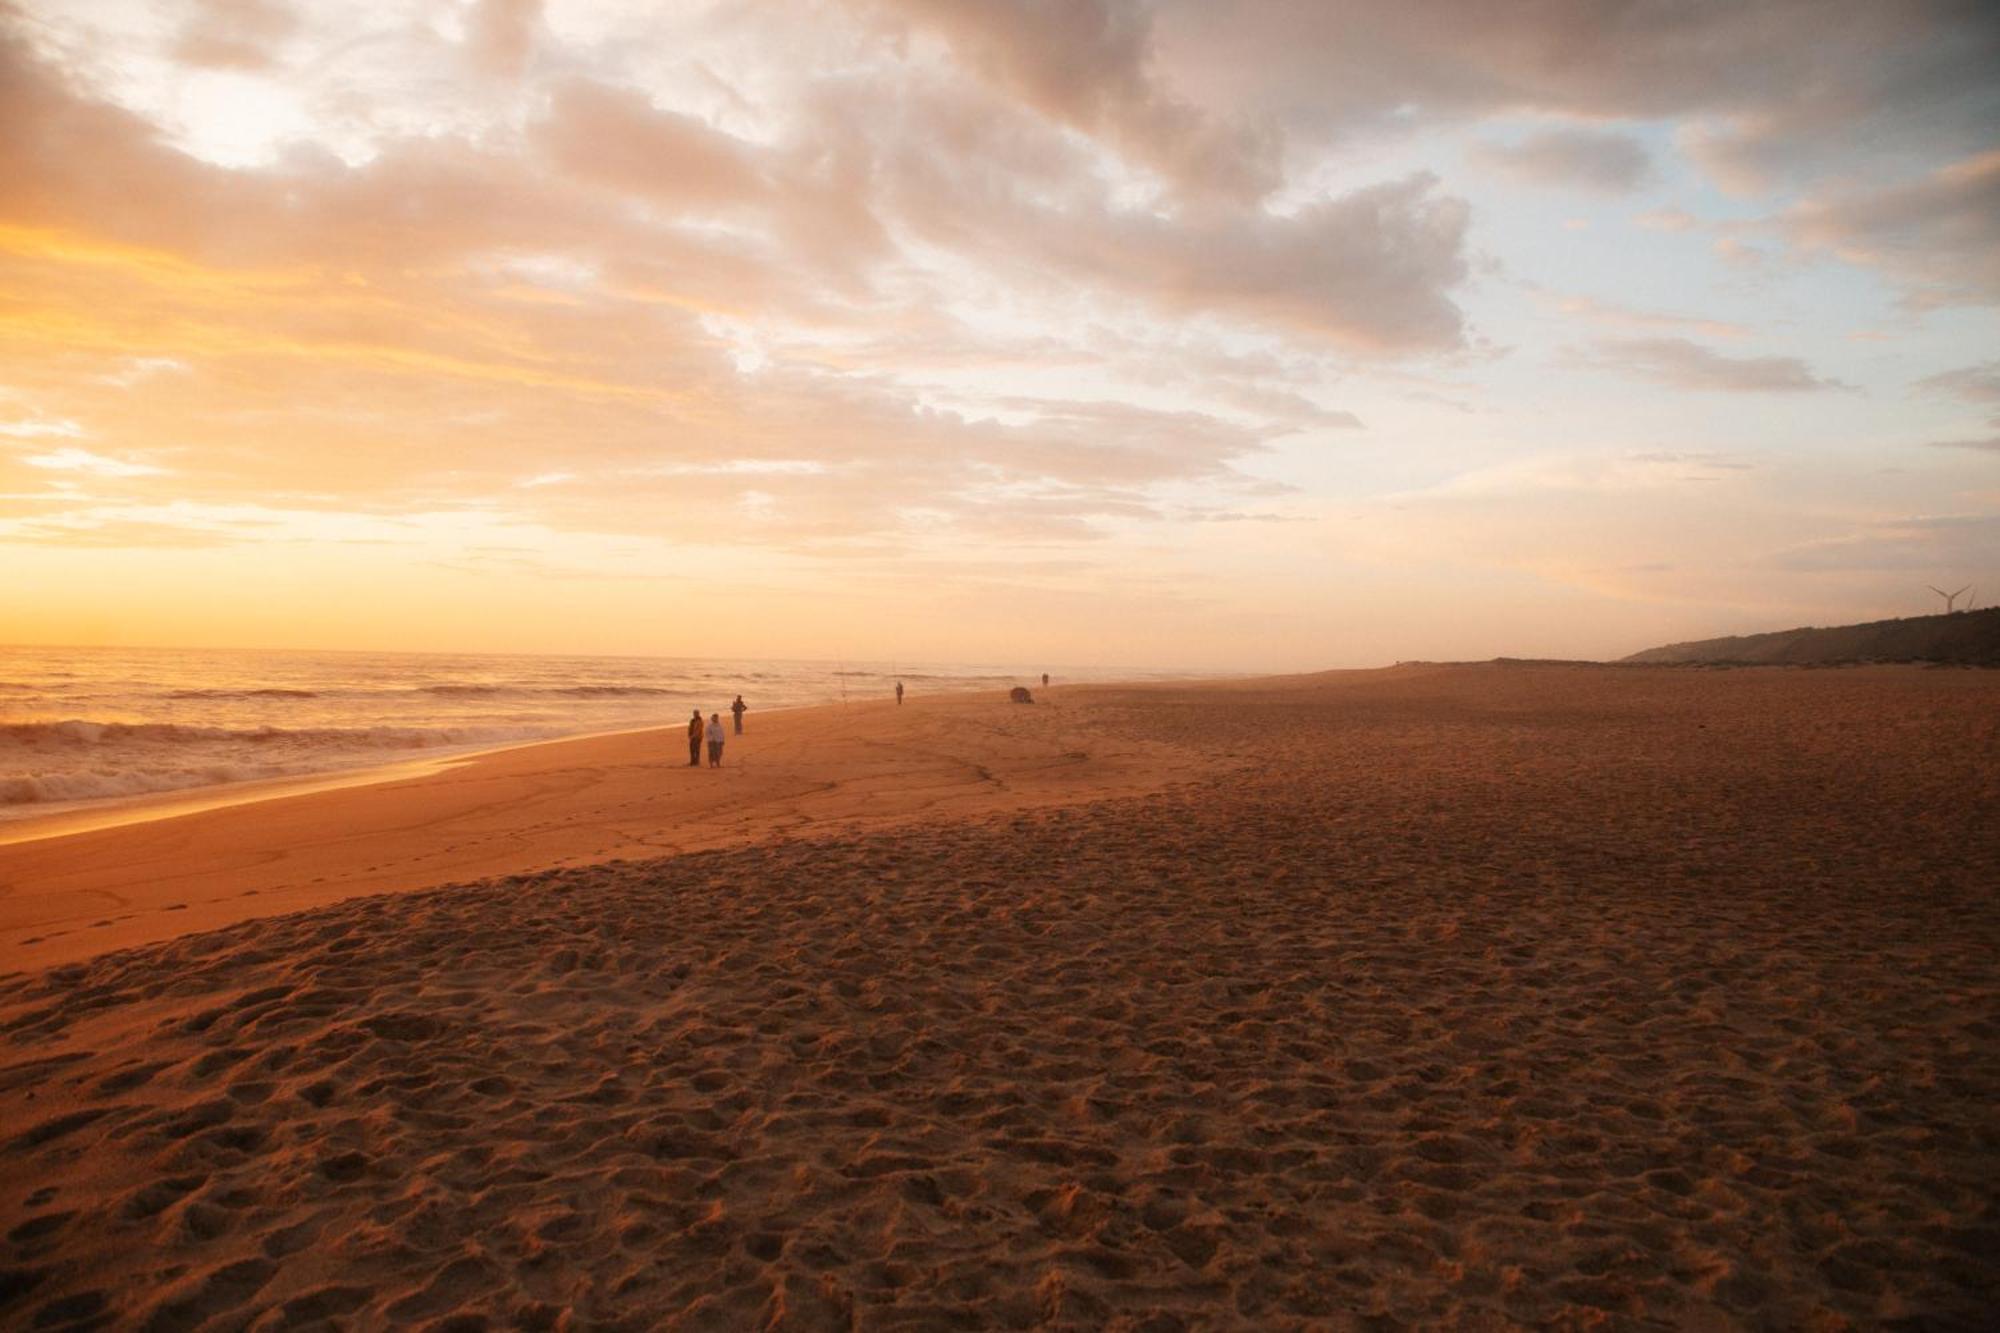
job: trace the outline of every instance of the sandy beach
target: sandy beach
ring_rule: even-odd
[[[303,794],[236,804],[260,786],[165,797],[116,810],[0,826],[0,952],[11,966],[44,966],[369,893],[408,890],[488,877],[737,845],[794,832],[852,830],[928,816],[947,818],[1154,790],[1196,771],[1187,754],[1172,744],[1139,738],[1072,734],[1076,719],[1058,703],[1025,710],[987,696],[949,696],[906,707],[880,702],[752,713],[745,737],[731,737],[721,770],[687,766],[683,726],[514,747],[462,760],[420,761],[363,786],[352,773],[302,781]],[[113,825],[78,836],[8,841],[107,821]],[[188,805],[198,809],[182,818],[155,819]]]
[[[2000,902],[2000,674],[1905,667],[1728,670],[1492,665],[1412,667],[1192,686],[1058,688],[1031,708],[977,696],[755,716],[721,772],[689,769],[676,731],[528,746],[389,781],[0,847],[0,1324],[25,1328],[1123,1328],[1983,1328],[2000,1301]]]

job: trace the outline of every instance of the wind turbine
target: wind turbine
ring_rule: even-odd
[[[1958,596],[1962,595],[1970,590],[1970,584],[1954,592],[1948,593],[1932,585],[1927,585],[1931,590],[1946,600],[1948,614],[1955,612],[1955,602]]]

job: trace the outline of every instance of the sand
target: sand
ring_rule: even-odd
[[[267,788],[256,784],[195,797],[172,796],[107,814],[0,825],[0,960],[10,967],[50,966],[264,916],[338,902],[362,894],[423,888],[501,875],[743,844],[782,834],[861,829],[926,817],[948,818],[1155,790],[1195,774],[1197,763],[1181,748],[1152,739],[1072,734],[1076,721],[1058,698],[1024,709],[986,695],[954,695],[899,706],[886,702],[750,713],[744,735],[725,743],[723,768],[688,767],[684,726],[517,747],[446,763],[397,766],[386,781],[354,787],[352,775],[299,783],[299,794],[209,808]],[[121,818],[141,821],[30,842],[21,838]]]
[[[1994,1107],[2000,1099],[2000,675],[1974,671],[1468,667],[1352,673],[1225,686],[1071,690],[1032,710],[973,700],[867,723],[869,745],[950,755],[935,768],[894,760],[814,817],[811,793],[770,778],[767,819],[682,851],[547,827],[551,809],[647,809],[648,827],[672,827],[693,775],[542,747],[499,758],[524,810],[420,779],[398,801],[457,813],[405,829],[357,789],[250,807],[175,844],[169,822],[66,840],[81,894],[99,852],[175,870],[187,898],[257,863],[229,841],[367,816],[403,865],[429,873],[421,828],[472,830],[494,857],[512,819],[525,857],[627,858],[414,893],[363,880],[375,894],[44,968],[0,979],[0,1321],[18,1327],[854,1328],[1983,1328],[2000,1298]]]

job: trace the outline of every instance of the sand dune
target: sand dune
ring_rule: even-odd
[[[1096,689],[1065,700],[1063,744],[1213,770],[1139,792],[915,817],[321,907],[8,978],[0,989],[6,1217],[0,1317],[15,1326],[577,1328],[1983,1327],[2000,1294],[1992,1108],[1999,1097],[2000,677],[1913,669],[1716,672],[1442,667],[1208,688]],[[1002,710],[993,745],[1006,752],[1031,724]]]
[[[1787,630],[1665,645],[1633,654],[1622,660],[1637,664],[1726,664],[1809,665],[1864,662],[1945,662],[1991,666],[2000,665],[2000,607],[1831,627],[1801,627]]]

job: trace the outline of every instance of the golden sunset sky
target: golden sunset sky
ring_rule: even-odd
[[[645,653],[1291,668],[1444,657],[1617,655],[1671,639],[1931,611],[1928,582],[2000,591],[2000,9],[1983,3],[1375,0],[737,0],[733,3],[23,0],[0,19],[0,642]]]

